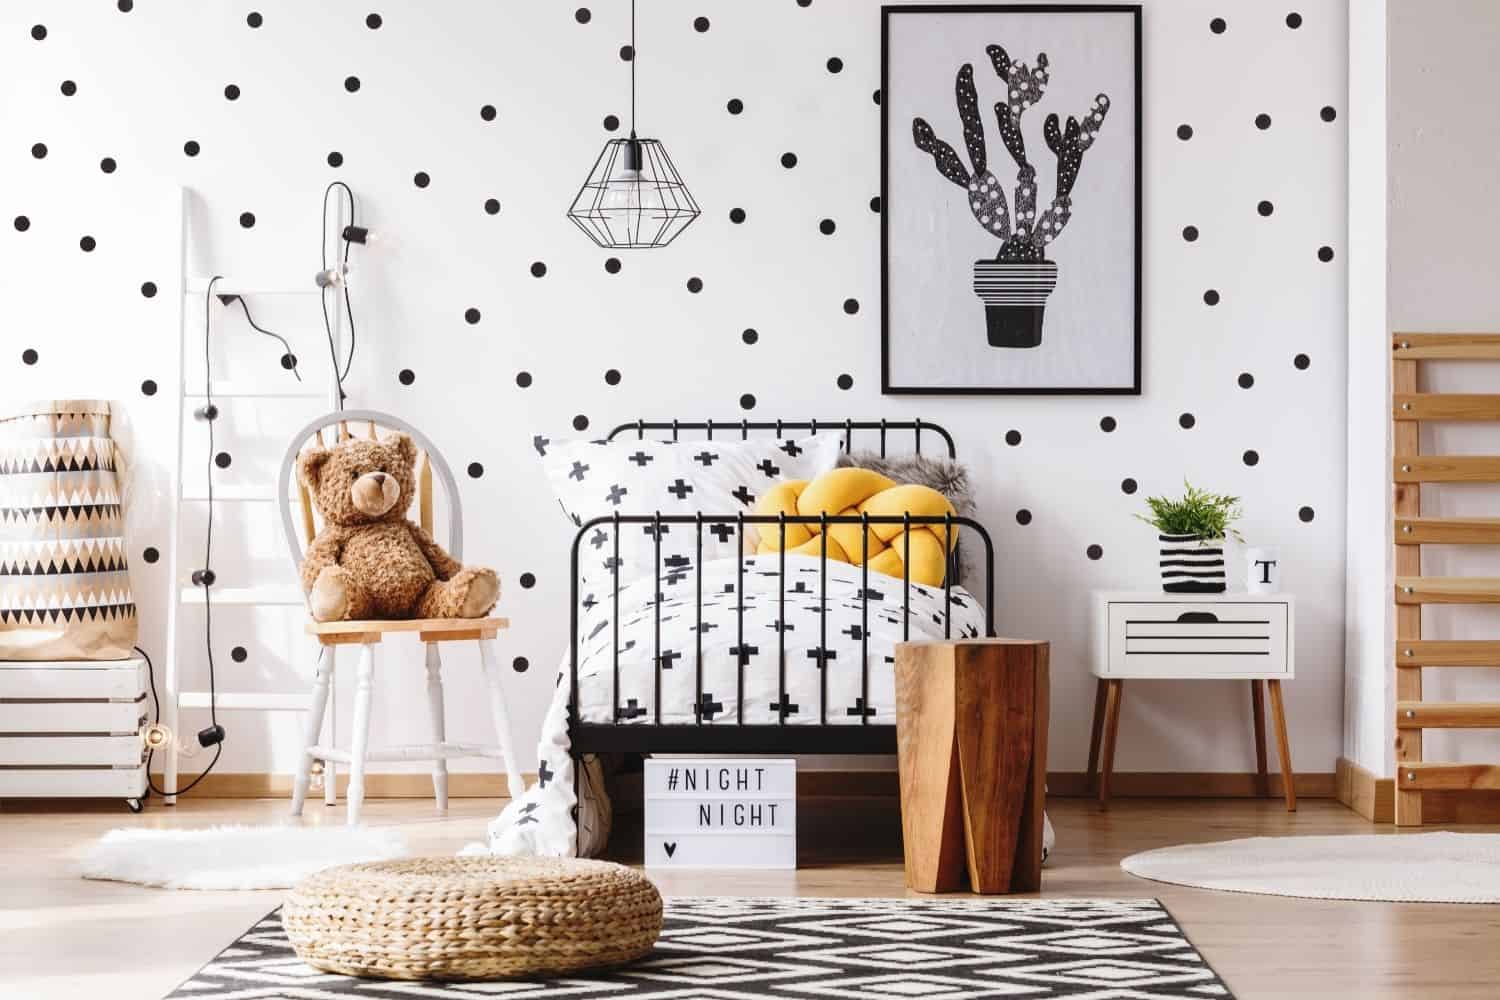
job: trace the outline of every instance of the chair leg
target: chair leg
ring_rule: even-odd
[[[328,646],[323,648],[330,668],[328,738],[330,746],[337,746],[337,726],[338,716],[337,693],[337,646]],[[323,763],[323,790],[325,807],[333,807],[337,805],[337,763],[326,759]]]
[[[318,741],[321,735],[325,712],[329,697],[329,684],[333,668],[329,647],[321,647],[314,682],[304,722],[304,739],[295,775],[291,808],[291,816],[301,816],[309,786],[312,761],[311,749]]]
[[[517,768],[510,725],[505,705],[500,669],[495,657],[492,640],[480,639],[479,644],[482,664],[489,695],[493,720],[502,752],[504,756],[507,773],[509,794],[512,800],[518,799],[524,794],[525,784]]]
[[[442,667],[439,646],[436,642],[426,644],[427,699],[433,742],[442,745],[446,740],[443,687],[441,673]],[[448,771],[445,757],[436,757],[432,762],[432,778],[437,809],[441,813],[446,813],[448,808]]]
[[[375,644],[366,642],[362,647],[358,665],[350,764],[350,777],[347,793],[347,821],[350,826],[359,824],[364,795],[364,783],[368,745],[370,708],[375,656]]]

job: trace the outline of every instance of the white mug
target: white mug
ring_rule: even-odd
[[[1269,594],[1279,592],[1281,577],[1277,549],[1273,547],[1255,546],[1246,549],[1246,591],[1255,594]]]

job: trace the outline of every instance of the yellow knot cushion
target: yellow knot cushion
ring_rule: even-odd
[[[900,516],[909,512],[913,517],[955,514],[954,508],[942,494],[926,486],[898,483],[865,468],[836,468],[813,479],[782,482],[762,495],[753,512],[760,515],[843,515]],[[944,545],[944,525],[915,525],[910,532],[910,581],[935,586],[943,584],[947,561]],[[901,523],[870,524],[867,552],[869,569],[902,578],[906,538]],[[827,557],[857,565],[862,553],[860,524],[833,524],[828,526]],[[822,549],[819,524],[787,524],[786,552],[817,557]],[[780,528],[761,524],[758,533],[757,553],[774,553],[780,550]],[[958,528],[952,530],[951,543],[957,545]]]

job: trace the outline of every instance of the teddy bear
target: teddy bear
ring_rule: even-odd
[[[492,569],[465,566],[451,556],[424,530],[405,517],[415,492],[416,445],[406,434],[395,434],[380,440],[348,438],[329,448],[313,447],[299,454],[297,471],[324,522],[306,553],[302,568],[302,582],[312,616],[318,621],[424,618],[480,618],[490,611],[499,596],[499,580]]]

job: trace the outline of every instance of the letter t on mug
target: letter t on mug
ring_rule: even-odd
[[[1247,592],[1255,594],[1269,594],[1279,592],[1281,577],[1278,556],[1276,548],[1260,546],[1246,548],[1246,566]]]

